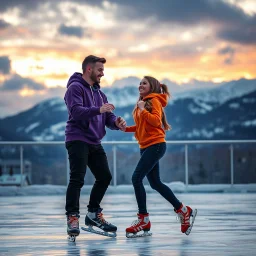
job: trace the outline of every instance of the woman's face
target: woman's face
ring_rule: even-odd
[[[150,92],[151,88],[149,83],[147,79],[143,78],[141,81],[138,89],[139,89],[140,96],[143,97],[148,96],[146,95],[150,94]]]

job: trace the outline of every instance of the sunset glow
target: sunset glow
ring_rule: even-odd
[[[158,4],[142,0],[136,1],[87,1],[83,3],[79,1],[16,1],[3,1],[0,8],[0,86],[1,94],[12,94],[16,97],[28,97],[32,99],[43,93],[47,98],[48,89],[59,86],[65,88],[69,77],[75,72],[81,72],[81,64],[85,56],[92,54],[104,57],[108,60],[105,65],[105,74],[101,82],[101,87],[110,86],[117,80],[126,78],[131,76],[140,78],[146,75],[156,76],[159,80],[167,79],[178,84],[187,83],[194,79],[205,81],[218,82],[236,80],[241,78],[252,79],[256,78],[256,23],[256,3],[252,0],[215,0],[213,6],[212,1],[204,0],[201,5],[196,1],[184,7],[179,0],[166,1],[160,0]],[[50,97],[63,95],[48,95]]]

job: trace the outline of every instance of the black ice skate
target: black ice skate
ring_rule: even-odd
[[[110,237],[116,237],[116,233],[117,227],[106,221],[103,216],[102,211],[104,209],[100,208],[95,212],[88,212],[85,218],[85,225],[88,227],[82,227],[82,230],[97,234]],[[98,229],[98,230],[93,228],[93,227],[97,227]]]
[[[76,238],[80,233],[79,224],[79,217],[81,217],[77,214],[71,214],[73,215],[68,215],[67,218],[67,234],[69,235],[68,239],[70,240],[68,241],[75,242]]]

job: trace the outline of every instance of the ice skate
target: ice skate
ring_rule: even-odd
[[[112,237],[116,237],[116,233],[117,227],[110,223],[105,220],[102,213],[103,208],[99,208],[97,212],[88,212],[85,218],[85,225],[88,227],[82,227],[82,230],[93,233],[105,236]],[[98,228],[96,229],[92,228],[94,227]]]
[[[185,235],[189,235],[192,229],[197,213],[197,209],[192,210],[189,206],[185,206],[182,204],[180,208],[178,210],[174,210],[178,215],[178,217],[181,223],[181,232],[187,234]]]
[[[67,218],[67,228],[68,240],[72,242],[75,242],[76,238],[80,233],[79,224],[79,215],[77,214],[71,214],[73,215],[68,215]]]
[[[126,237],[129,238],[143,237],[147,236],[151,236],[152,234],[153,233],[149,233],[151,226],[151,224],[149,218],[149,214],[139,214],[138,212],[138,219],[133,222],[131,226],[126,229]],[[145,231],[144,232],[139,234],[137,233],[141,231]]]

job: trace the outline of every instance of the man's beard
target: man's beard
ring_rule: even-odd
[[[98,83],[98,79],[96,78],[98,78],[95,72],[92,72],[90,78],[94,83]]]

